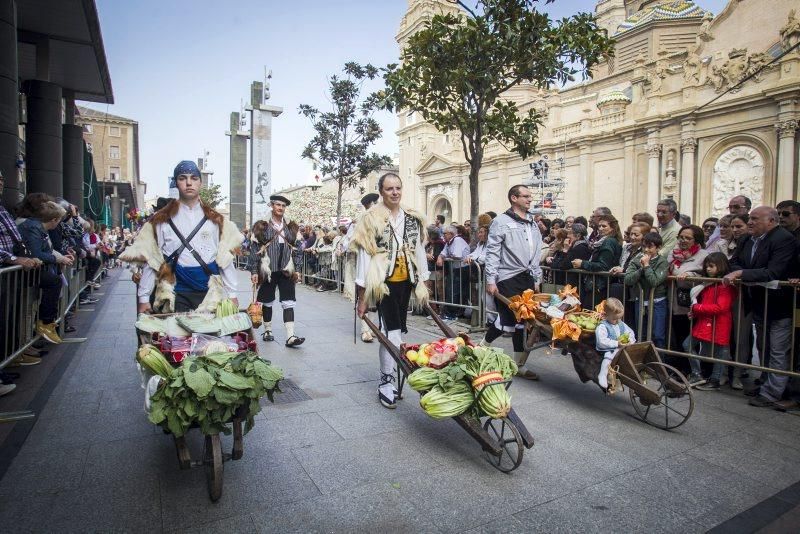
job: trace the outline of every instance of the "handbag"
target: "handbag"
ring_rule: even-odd
[[[256,301],[256,297],[257,285],[253,283],[252,294],[252,300],[247,309],[247,314],[250,316],[253,328],[257,328],[261,326],[263,322],[262,307],[260,303]]]

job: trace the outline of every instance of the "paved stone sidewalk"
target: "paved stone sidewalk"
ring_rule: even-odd
[[[519,469],[507,476],[495,470],[483,459],[479,446],[451,420],[433,421],[423,413],[412,390],[393,412],[382,408],[376,401],[377,344],[352,343],[352,305],[336,294],[298,290],[297,333],[308,340],[297,350],[284,349],[285,333],[277,320],[275,343],[260,343],[263,355],[284,369],[288,377],[311,399],[265,406],[253,431],[245,437],[244,459],[226,463],[224,494],[218,503],[208,501],[203,471],[179,471],[172,439],[145,419],[142,392],[134,364],[134,286],[124,275],[113,287],[109,284],[86,343],[77,350],[0,484],[0,528],[5,532],[459,532],[608,531],[657,532],[701,532],[723,522],[800,480],[800,418],[748,406],[743,396],[719,392],[697,392],[695,413],[688,423],[671,433],[649,427],[635,418],[626,393],[608,399],[593,385],[580,384],[568,357],[540,352],[531,356],[541,382],[516,381],[511,389],[514,406],[536,439]],[[202,446],[195,431],[190,444],[198,455]],[[426,337],[414,329],[407,338],[421,342]]]

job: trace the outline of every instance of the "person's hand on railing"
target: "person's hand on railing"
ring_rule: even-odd
[[[72,266],[74,262],[74,258],[71,256],[66,256],[60,255],[62,256],[57,256],[56,261],[57,263],[61,265]]]
[[[742,270],[739,270],[731,272],[723,277],[723,284],[728,285],[732,285],[735,281],[740,279],[742,275]]]
[[[623,270],[621,266],[613,266],[609,271],[610,274],[619,274],[623,272]]]
[[[676,274],[676,279],[680,281],[684,281],[689,275],[689,273],[681,273],[677,275]]]
[[[42,264],[42,262],[35,258],[22,257],[18,257],[9,263],[20,266],[26,271],[31,269],[36,268]]]
[[[472,257],[468,256],[467,256],[464,261],[464,263],[466,263],[468,265],[472,264],[474,260],[473,259]]]
[[[580,269],[583,263],[583,260],[579,259],[573,259],[571,263],[573,267],[573,268]]]
[[[444,264],[443,258],[440,256],[439,256],[436,261],[436,266],[439,267],[443,267],[443,262]]]

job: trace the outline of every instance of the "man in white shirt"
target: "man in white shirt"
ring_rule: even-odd
[[[470,253],[469,244],[458,234],[456,226],[450,225],[444,231],[445,246],[437,259],[437,267],[443,267],[446,259],[448,266],[445,272],[445,302],[456,305],[464,306],[468,294],[469,280],[469,267],[465,263]],[[446,306],[443,318],[447,320],[455,320],[456,316],[461,315],[463,309],[456,306]]]
[[[122,254],[122,260],[144,265],[137,292],[139,312],[157,311],[161,313],[182,312],[194,310],[213,311],[226,294],[238,303],[236,296],[237,283],[234,257],[241,245],[241,235],[236,225],[217,212],[201,203],[199,194],[201,186],[200,171],[193,161],[182,161],[175,168],[174,175],[179,193],[179,200],[173,200],[157,213],[142,228],[135,243]]]

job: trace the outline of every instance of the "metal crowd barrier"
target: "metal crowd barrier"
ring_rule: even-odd
[[[673,276],[668,276],[666,283],[666,303],[665,338],[663,343],[657,343],[657,348],[662,354],[705,362],[722,364],[726,366],[800,378],[800,363],[798,356],[800,333],[800,285],[784,281],[773,282],[778,287],[794,287],[794,298],[782,303],[784,315],[789,315],[779,324],[769,318],[769,304],[771,291],[765,291],[763,306],[764,318],[754,317],[752,311],[745,308],[744,290],[761,284],[745,284],[737,281],[733,284],[739,294],[733,306],[733,324],[730,347],[730,361],[717,358],[717,346],[712,343],[703,343],[692,338],[690,334],[694,327],[695,318],[682,313],[677,303],[678,288],[687,289],[700,284],[711,286],[722,283],[720,278],[688,277],[680,280]],[[583,308],[592,309],[604,299],[614,297],[620,299],[626,306],[625,322],[636,332],[637,340],[653,340],[654,324],[654,314],[643,313],[644,309],[652,310],[654,305],[654,291],[644,296],[641,290],[623,285],[624,274],[613,274],[606,272],[590,272],[577,269],[566,271],[543,267],[544,277],[543,292],[554,293],[567,282],[578,288]],[[769,334],[763,335],[758,332],[776,328],[781,331],[789,350],[787,361],[771,365]],[[716,333],[716,318],[712,322],[712,339]]]
[[[430,293],[430,303],[439,314],[451,317],[463,316],[469,319],[472,326],[484,326],[486,322],[485,274],[481,265],[477,262],[467,264],[459,260],[449,258],[444,260],[444,266],[431,271],[428,286]]]
[[[0,368],[4,368],[27,349],[41,338],[35,331],[39,308],[39,285],[40,269],[25,271],[19,266],[0,268],[0,293],[4,297],[0,303],[0,343],[1,353]],[[61,288],[56,323],[59,327],[59,335],[63,334],[64,318],[67,312],[73,308],[77,309],[79,296],[82,291],[88,288],[86,277],[87,263],[82,259],[72,267],[65,268],[63,273],[68,283]],[[101,276],[102,267],[96,274],[95,281]]]
[[[341,293],[344,289],[343,282],[344,271],[346,258],[344,254],[336,256],[334,249],[310,249],[304,251],[302,265],[300,270],[303,283],[310,286],[318,286],[322,285],[325,289],[336,291]]]

